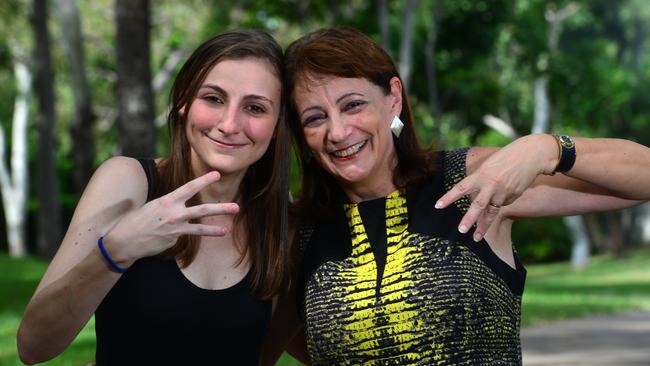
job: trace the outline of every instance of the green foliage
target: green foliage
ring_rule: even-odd
[[[420,1],[415,15],[413,73],[410,94],[418,131],[423,144],[447,148],[475,145],[502,146],[508,141],[482,123],[487,113],[507,121],[520,136],[530,132],[534,111],[533,84],[540,75],[549,76],[549,94],[552,106],[552,130],[582,135],[629,138],[650,145],[650,59],[648,31],[650,9],[644,0],[565,0],[550,2],[543,0],[438,0]],[[334,25],[352,25],[379,40],[378,2],[365,0],[339,2],[320,0],[238,1],[196,0],[182,1],[162,0],[151,3],[152,74],[158,74],[173,51],[182,50],[184,59],[202,41],[220,31],[237,27],[265,28],[284,46],[308,31]],[[116,120],[113,1],[97,0],[90,2],[79,2],[87,69],[96,117],[96,164],[116,154],[117,128]],[[5,87],[0,89],[0,123],[9,137],[15,95],[12,65],[15,57],[29,58],[33,38],[29,23],[30,4],[16,0],[0,1],[0,81]],[[73,118],[73,101],[66,61],[61,48],[60,25],[53,17],[49,23],[53,44],[57,106],[57,164],[65,209],[70,210],[77,200],[72,186],[70,152],[74,143],[69,134],[70,122]],[[425,66],[425,49],[434,25],[439,31],[435,48],[438,100],[441,115],[434,121]],[[570,3],[578,4],[578,11],[564,20],[556,53],[549,49],[549,23],[545,17],[548,10],[559,10]],[[403,33],[403,18],[406,2],[389,1],[390,52],[397,55]],[[164,120],[172,78],[156,95],[157,114]],[[157,145],[160,156],[168,152],[169,142],[166,126],[159,128]],[[33,161],[38,142],[37,129],[29,128],[30,168],[35,165]],[[525,224],[526,230],[543,233],[540,223]],[[292,190],[297,190],[298,179],[295,168],[292,174]],[[556,242],[540,236],[535,242]],[[39,205],[32,199],[30,213]],[[553,257],[561,252],[539,255]]]
[[[519,220],[514,223],[512,231],[512,241],[522,261],[526,263],[544,262],[555,261],[569,258],[571,250],[572,239],[568,230],[564,224],[561,218],[543,218],[541,219]]]
[[[511,139],[493,130],[488,130],[477,139],[477,146],[496,147],[502,147],[506,145],[512,141]]]

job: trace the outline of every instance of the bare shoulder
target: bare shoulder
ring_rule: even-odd
[[[58,250],[41,282],[37,291],[59,278],[76,265],[96,247],[97,240],[115,225],[124,214],[145,204],[148,191],[148,184],[146,174],[140,163],[135,159],[124,157],[114,157],[101,164],[94,173],[86,187],[78,203],[65,235]]]
[[[500,149],[492,147],[472,147],[467,151],[466,162],[466,171],[467,175],[469,175],[476,171],[486,159]]]
[[[134,204],[142,205],[146,200],[148,189],[148,184],[145,172],[139,161],[128,157],[118,156],[109,159],[100,165],[94,173],[85,190],[79,203],[80,206],[90,204],[99,206],[99,208],[110,201],[127,199],[132,200]]]

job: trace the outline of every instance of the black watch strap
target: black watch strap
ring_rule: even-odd
[[[575,162],[576,158],[576,153],[575,144],[573,140],[570,136],[564,135],[553,135],[557,141],[559,146],[560,152],[559,160],[554,172],[558,172],[563,173],[568,172],[573,166]]]

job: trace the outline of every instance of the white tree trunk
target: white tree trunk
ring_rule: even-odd
[[[13,257],[21,257],[26,254],[25,235],[24,229],[26,216],[26,208],[28,185],[26,135],[28,121],[31,92],[32,77],[28,67],[22,61],[16,60],[14,66],[17,94],[15,102],[12,125],[12,146],[10,171],[5,162],[5,137],[4,132],[0,127],[0,185],[7,230],[9,249],[9,255]]]
[[[420,0],[408,0],[405,6],[402,23],[403,32],[400,47],[399,68],[399,72],[403,81],[405,90],[408,91],[410,86],[410,82],[412,70],[413,33],[415,22],[414,17],[419,1]]]
[[[585,228],[584,225],[582,216],[569,216],[564,218],[565,223],[571,231],[574,241],[571,256],[571,264],[573,269],[578,271],[583,269],[590,263],[590,241]]]
[[[564,217],[564,223],[569,229],[574,240],[572,248],[571,261],[572,267],[577,270],[584,268],[589,263],[590,249],[591,245],[582,216]],[[552,106],[548,95],[548,76],[544,73],[535,80],[534,91],[535,104],[533,133],[548,133],[550,126],[550,117]],[[562,29],[562,22],[568,17],[576,13],[579,8],[575,3],[569,3],[557,12],[551,5],[546,9],[545,18],[549,24],[550,29],[548,37],[548,47],[551,54],[558,52],[558,44]]]
[[[641,228],[641,239],[645,245],[650,244],[650,203],[646,203],[638,207],[639,213],[639,224]]]
[[[550,111],[551,105],[548,96],[548,76],[541,76],[536,79],[534,83],[534,101],[535,105],[534,114],[534,119],[532,133],[547,133],[549,130]]]

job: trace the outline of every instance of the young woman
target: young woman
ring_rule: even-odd
[[[18,346],[21,360],[29,364],[48,360],[61,353],[95,313],[97,342],[96,361],[98,365],[155,364],[224,364],[257,365],[271,316],[273,298],[284,287],[287,271],[286,245],[288,196],[289,138],[284,119],[281,81],[283,77],[282,50],[271,36],[261,31],[237,30],[220,34],[199,46],[180,70],[173,87],[168,122],[172,140],[170,155],[154,161],[115,157],[102,164],[94,175],[80,200],[63,242],[28,305],[18,332]]]
[[[509,231],[515,218],[574,214],[627,207],[650,198],[650,149],[629,141],[609,139],[572,139],[566,136],[528,135],[501,149],[475,148],[433,153],[419,147],[406,94],[393,61],[373,40],[352,28],[340,28],[315,31],[292,43],[286,51],[286,87],[291,99],[288,116],[297,145],[304,180],[297,207],[304,220],[298,233],[303,255],[304,292],[299,293],[303,303],[306,343],[312,363],[319,365],[391,364],[444,365],[512,365],[521,363],[519,328],[525,271],[514,252]]]

